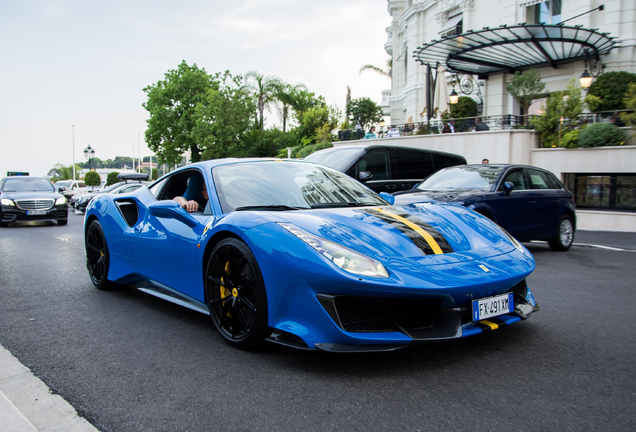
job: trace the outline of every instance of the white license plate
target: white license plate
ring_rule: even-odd
[[[32,211],[27,211],[27,215],[45,215],[47,212],[44,210],[30,210]]]
[[[514,311],[513,292],[492,297],[475,300],[472,303],[473,317],[473,321],[477,321],[506,314]]]

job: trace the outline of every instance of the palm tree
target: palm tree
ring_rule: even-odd
[[[274,95],[275,99],[278,101],[277,108],[283,123],[282,131],[285,132],[286,130],[287,121],[290,116],[290,108],[293,109],[297,106],[297,95],[300,90],[307,90],[306,86],[302,84],[293,85],[281,82],[275,84],[276,89]]]
[[[377,73],[383,76],[390,78],[392,77],[392,58],[388,58],[385,69],[369,64],[363,65],[359,71],[360,75],[363,71],[369,70]]]
[[[274,102],[277,88],[281,83],[280,79],[273,77],[267,77],[255,71],[250,71],[245,74],[245,87],[257,98],[257,111],[258,109],[257,124],[261,130],[263,129],[264,115],[264,109]]]

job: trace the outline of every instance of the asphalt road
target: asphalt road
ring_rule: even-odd
[[[564,253],[551,252],[546,244],[526,244],[536,258],[537,268],[528,281],[542,309],[525,322],[464,340],[422,345],[391,353],[344,355],[299,351],[271,344],[254,353],[229,348],[214,331],[207,317],[133,290],[102,292],[92,287],[85,269],[81,216],[70,214],[68,226],[25,226],[0,228],[0,343],[101,431],[186,431],[321,430],[376,431],[399,430],[631,431],[636,430],[636,346],[633,339],[636,331],[636,233],[578,232],[576,242],[581,244]]]

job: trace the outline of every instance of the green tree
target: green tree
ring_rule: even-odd
[[[579,119],[585,106],[581,94],[581,89],[576,78],[572,78],[567,87],[566,91],[553,93],[547,98],[543,114],[530,120],[538,136],[540,141],[544,147],[553,147],[571,145],[573,136],[571,134],[563,141],[564,138],[568,132],[580,127]]]
[[[627,112],[621,113],[620,117],[623,122],[628,125],[636,125],[636,83],[630,83],[628,87],[628,91],[625,93],[625,97],[623,101],[625,108],[633,110],[632,112],[628,113]]]
[[[326,106],[317,106],[310,108],[303,113],[302,120],[298,130],[299,140],[302,145],[330,142],[332,141],[332,136],[331,132],[338,126],[339,119],[341,115],[340,111],[335,107],[330,107]]]
[[[61,164],[56,164],[53,169],[56,171],[59,176],[55,181],[62,180],[67,180],[72,179],[73,175],[73,165],[65,166]],[[76,164],[76,181],[79,177],[79,172],[80,166]]]
[[[516,71],[514,75],[506,89],[520,104],[522,109],[522,114],[527,114],[531,101],[544,92],[545,86],[541,79],[541,76],[537,69],[532,68],[522,74],[520,71]]]
[[[242,85],[242,76],[233,77],[228,70],[223,73],[217,73],[214,78],[218,83],[217,89],[209,89],[206,95],[197,106],[195,111],[193,136],[199,144],[203,150],[203,159],[210,159],[234,156],[247,156],[247,150],[240,138],[252,126],[255,109],[255,105],[252,98],[248,92]]]
[[[276,102],[278,113],[282,120],[282,131],[286,132],[287,121],[291,116],[291,111],[295,107],[299,105],[297,98],[300,90],[307,90],[303,84],[293,85],[281,82],[277,82],[275,85],[275,90],[274,95]]]
[[[346,107],[346,113],[352,124],[359,125],[365,130],[372,124],[380,122],[382,119],[382,108],[369,98],[364,97],[362,98],[352,100]]]
[[[277,87],[282,83],[277,77],[267,77],[255,71],[250,71],[245,74],[245,85],[256,99],[256,106],[258,113],[256,120],[257,127],[263,130],[264,118],[264,112],[276,99],[275,94],[276,96]]]
[[[596,96],[600,98],[601,102],[597,109],[600,111],[612,111],[625,109],[624,99],[630,83],[636,83],[636,74],[623,71],[603,73],[593,82],[588,91],[588,94]]]
[[[94,187],[95,186],[99,186],[101,182],[101,178],[99,174],[94,171],[90,171],[85,174],[84,179],[85,184],[88,186]]]
[[[109,186],[114,184],[120,181],[117,176],[121,173],[113,171],[107,175],[106,186]]]
[[[466,96],[460,96],[457,103],[450,106],[450,116],[454,118],[459,118],[476,117],[478,113],[478,106],[476,102],[471,98]]]
[[[617,146],[625,144],[625,135],[621,129],[615,125],[610,123],[594,123],[581,130],[578,140],[578,147]]]
[[[148,101],[142,105],[151,114],[147,121],[148,127],[145,133],[145,137],[149,147],[158,157],[159,161],[173,165],[179,163],[184,153],[190,149],[192,161],[199,161],[201,151],[193,135],[195,123],[195,112],[197,104],[203,101],[208,91],[218,89],[218,83],[203,69],[199,69],[195,64],[190,66],[183,60],[176,70],[171,70],[165,74],[165,79],[143,89],[148,94]]]
[[[385,68],[383,68],[369,64],[363,65],[360,69],[359,73],[361,74],[365,71],[371,71],[385,77],[390,78],[392,77],[392,63],[393,59],[391,57],[387,59]]]

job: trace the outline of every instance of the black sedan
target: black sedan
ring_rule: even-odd
[[[21,221],[57,221],[58,225],[67,225],[68,215],[68,205],[66,199],[47,178],[26,176],[4,177],[0,182],[0,226],[6,226],[10,223]]]
[[[469,208],[491,219],[520,241],[547,240],[551,249],[561,251],[568,250],[573,242],[576,222],[574,198],[572,194],[551,172],[537,167],[523,165],[481,164],[450,167],[433,174],[413,189],[395,193],[396,205],[402,205],[430,201],[452,202]]]

